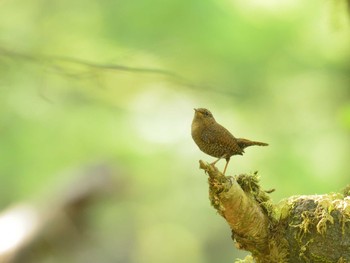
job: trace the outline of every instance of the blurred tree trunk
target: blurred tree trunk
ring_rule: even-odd
[[[213,206],[227,222],[231,228],[233,241],[238,248],[250,251],[251,255],[237,262],[281,263],[288,262],[294,263],[309,262],[332,262],[336,263],[345,262],[350,262],[350,201],[349,190],[343,194],[338,194],[303,196],[294,196],[282,201],[277,205],[272,204],[267,192],[260,189],[257,173],[250,175],[241,175],[234,177],[226,177],[213,166],[200,161],[200,166],[209,176],[209,197]]]

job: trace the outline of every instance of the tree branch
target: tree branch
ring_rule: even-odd
[[[299,196],[293,196],[282,201],[277,205],[273,205],[268,195],[269,191],[263,191],[260,187],[257,172],[251,175],[242,174],[234,177],[226,177],[215,167],[200,160],[200,166],[209,176],[209,197],[212,205],[227,222],[232,230],[232,236],[238,248],[250,251],[253,254],[237,262],[278,263],[304,263],[308,262],[331,263],[350,263],[350,185],[345,189],[343,193],[323,195]]]
[[[267,248],[266,240],[269,234],[269,220],[268,216],[263,209],[252,192],[246,193],[233,177],[226,177],[215,167],[200,160],[200,168],[205,170],[205,172],[209,174],[209,196],[212,204],[219,214],[223,216],[229,225],[240,248],[261,253],[266,252]],[[240,181],[247,183],[251,186],[251,184],[254,180],[254,178],[244,178],[240,177]]]

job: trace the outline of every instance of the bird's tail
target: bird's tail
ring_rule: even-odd
[[[247,139],[239,138],[237,138],[237,142],[240,147],[241,148],[243,149],[247,147],[256,145],[259,146],[268,146],[268,144],[266,143],[255,141],[251,141]]]

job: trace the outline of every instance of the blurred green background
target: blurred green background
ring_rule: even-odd
[[[79,192],[82,185],[92,177],[81,175],[97,163],[112,170],[111,181],[107,181],[106,194],[99,192],[98,197],[86,202],[86,208],[78,217],[84,221],[63,220],[67,226],[60,230],[61,242],[54,241],[56,234],[45,235],[41,245],[30,245],[25,259],[16,262],[102,262],[143,263],[188,262],[195,263],[230,262],[247,254],[236,249],[231,241],[229,227],[209,204],[206,177],[199,167],[198,160],[215,160],[200,151],[191,139],[190,128],[194,107],[206,107],[212,111],[217,120],[236,136],[270,143],[269,148],[248,148],[245,155],[232,158],[227,174],[249,173],[258,169],[264,189],[277,188],[272,197],[275,202],[291,195],[316,194],[339,191],[349,183],[350,127],[350,25],[345,2],[274,0],[258,1],[229,0],[187,1],[183,0],[87,1],[1,0],[0,8],[0,207],[3,211],[15,203],[28,203],[43,209],[46,216],[59,207],[56,200],[66,200],[67,194],[63,189]],[[135,68],[164,70],[146,72],[122,68],[111,68],[110,64]],[[49,223],[43,231],[53,231],[60,223]],[[61,222],[59,216],[53,216],[52,222]],[[222,160],[218,165],[221,170],[225,164]]]

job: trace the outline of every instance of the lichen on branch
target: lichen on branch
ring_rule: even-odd
[[[282,210],[280,224],[286,226],[285,235],[288,240],[291,253],[290,258],[298,258],[302,261],[295,262],[350,262],[350,197],[344,195],[339,193],[332,193],[323,195],[293,196],[285,200],[282,200],[279,204]]]
[[[266,241],[268,239],[270,226],[272,220],[268,217],[272,215],[267,208],[269,201],[267,194],[260,190],[257,178],[257,174],[251,175],[241,175],[235,178],[224,176],[216,167],[202,161],[200,161],[200,168],[204,170],[209,176],[209,196],[211,203],[221,216],[223,216],[230,226],[238,247],[247,250],[258,253],[266,252],[268,245]]]
[[[200,161],[200,166],[209,176],[208,180],[209,186],[209,198],[212,205],[230,226],[235,243],[238,248],[250,251],[252,254],[239,262],[274,263],[303,263],[308,262],[333,263],[350,263],[350,206],[349,185],[344,189],[343,193],[335,193],[322,195],[294,196],[284,199],[274,206],[268,194],[272,191],[263,191],[260,186],[257,172],[249,175],[243,174],[232,177],[224,175],[213,165]]]

